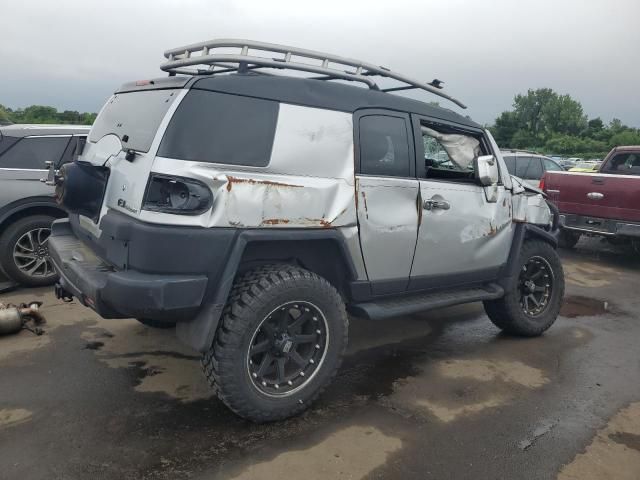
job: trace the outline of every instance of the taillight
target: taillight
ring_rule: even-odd
[[[203,183],[197,180],[152,173],[148,182],[142,206],[143,210],[185,215],[195,215],[200,214],[206,211],[211,207],[212,201],[212,197],[211,190]]]
[[[540,180],[538,188],[543,191],[544,191],[545,185],[545,177],[543,176]]]

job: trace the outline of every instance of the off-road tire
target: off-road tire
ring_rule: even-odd
[[[0,237],[0,259],[1,269],[11,280],[24,286],[33,287],[44,286],[54,284],[57,278],[55,274],[39,277],[29,275],[19,269],[14,260],[13,255],[15,245],[24,234],[32,230],[43,228],[51,229],[51,224],[57,218],[49,215],[32,215],[20,219],[9,225]]]
[[[578,233],[570,231],[565,229],[561,229],[560,234],[558,240],[558,247],[566,249],[573,249],[580,239],[581,235]]]
[[[202,357],[202,367],[211,387],[216,391],[219,398],[234,412],[241,417],[259,423],[281,420],[297,415],[306,409],[315,401],[337,373],[348,342],[348,318],[341,296],[328,281],[312,272],[295,266],[278,264],[261,266],[237,278],[232,289],[212,346]],[[273,310],[289,302],[310,302],[324,314],[329,335],[323,360],[316,372],[301,389],[283,397],[269,396],[258,390],[253,383],[247,367],[250,345],[261,324]]]
[[[174,322],[168,322],[151,319],[137,318],[136,320],[142,324],[146,326],[151,328],[166,329],[174,328],[177,324]]]
[[[530,337],[542,335],[555,321],[560,311],[564,295],[564,275],[562,265],[556,250],[549,243],[538,240],[526,240],[523,245],[518,260],[518,276],[529,259],[536,257],[542,257],[549,264],[553,273],[553,285],[547,306],[540,314],[534,317],[527,315],[522,308],[520,301],[521,297],[520,282],[519,276],[514,279],[515,285],[508,289],[504,297],[496,300],[484,301],[485,311],[493,323],[507,334]]]

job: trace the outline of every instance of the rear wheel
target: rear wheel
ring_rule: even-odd
[[[564,229],[560,230],[559,242],[558,240],[559,247],[569,249],[573,248],[577,244],[579,240],[581,235],[578,233]]]
[[[548,243],[537,240],[528,240],[523,245],[518,262],[519,272],[515,285],[507,291],[503,298],[484,302],[485,311],[493,323],[501,329],[508,333],[522,336],[538,336],[548,329],[555,321],[559,313],[564,295],[564,275],[562,265],[555,249]]]
[[[48,250],[48,239],[51,232],[51,224],[56,217],[45,215],[34,215],[19,219],[8,227],[0,238],[0,261],[3,271],[14,281],[26,286],[42,286],[54,283],[57,277]]]
[[[272,265],[258,268],[239,278],[234,285],[213,345],[203,357],[202,363],[205,374],[223,402],[238,415],[256,422],[281,420],[302,412],[317,398],[336,374],[347,344],[348,318],[340,295],[330,283],[313,273],[298,267],[285,265]]]

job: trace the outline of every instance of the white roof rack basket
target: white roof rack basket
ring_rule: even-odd
[[[192,75],[211,75],[228,72],[253,70],[261,68],[286,69],[322,75],[314,78],[325,80],[339,79],[364,83],[372,89],[388,92],[412,89],[421,89],[451,101],[462,108],[467,108],[462,102],[441,91],[443,82],[436,79],[429,83],[424,83],[394,72],[384,67],[374,65],[358,60],[346,58],[326,53],[275,44],[239,39],[217,39],[167,50],[163,55],[168,59],[159,67],[171,75],[181,74]],[[376,76],[393,79],[405,85],[381,90],[372,78]],[[250,54],[250,50],[268,53],[275,56],[259,56]],[[228,53],[228,49],[239,48],[239,53]],[[316,63],[304,63],[300,60],[312,60]],[[220,49],[225,49],[225,53],[221,53]]]

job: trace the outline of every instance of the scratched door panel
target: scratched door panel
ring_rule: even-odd
[[[449,203],[449,209],[424,209],[418,234],[418,239],[411,277],[448,275],[465,273],[498,267],[506,262],[513,233],[511,219],[511,198],[503,187],[498,187],[498,202],[490,203],[486,201],[485,192],[481,186],[460,183],[424,180],[420,182],[422,201],[434,198]]]
[[[408,279],[416,242],[418,222],[417,202],[419,182],[412,179],[388,178],[368,176],[358,176],[356,180],[357,190],[357,214],[359,225],[360,241],[369,281],[400,279]]]

